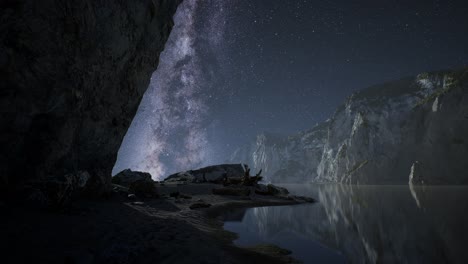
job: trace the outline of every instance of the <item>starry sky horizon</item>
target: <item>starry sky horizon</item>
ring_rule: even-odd
[[[180,171],[225,161],[236,148],[254,139],[257,134],[264,132],[288,134],[311,128],[317,123],[329,118],[346,97],[358,90],[377,84],[424,72],[466,67],[468,63],[468,3],[461,1],[398,1],[394,0],[372,1],[339,1],[225,0],[185,0],[181,5],[175,18],[175,25],[145,97],[122,145],[114,173],[126,168],[149,171],[156,179]]]

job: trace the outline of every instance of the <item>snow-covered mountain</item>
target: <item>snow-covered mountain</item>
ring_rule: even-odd
[[[430,184],[468,184],[468,68],[458,71],[423,73],[417,76],[374,86],[352,94],[335,112],[331,118],[309,130],[290,136],[277,136],[266,133],[259,135],[254,143],[239,149],[232,155],[231,161],[248,163],[257,169],[263,168],[266,179],[275,182],[333,182],[363,184],[425,183]]]

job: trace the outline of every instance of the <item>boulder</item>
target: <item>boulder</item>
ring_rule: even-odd
[[[128,187],[128,191],[137,195],[141,197],[158,197],[156,186],[149,173],[143,172],[134,171],[127,169],[115,175],[112,179],[112,183],[122,186]]]
[[[181,172],[172,175],[165,179],[165,181],[170,182],[195,182],[196,180],[196,178],[189,172]]]
[[[138,180],[130,184],[129,188],[129,192],[135,194],[140,197],[145,197],[149,198],[154,197],[152,198],[158,197],[158,195],[156,187],[153,181],[142,180]]]
[[[225,179],[236,178],[241,178],[244,176],[245,170],[246,165],[240,164],[221,164],[202,168],[197,170],[192,170],[178,173],[168,176],[164,181],[171,182],[179,181],[188,182],[200,182],[223,183]]]
[[[112,178],[112,183],[117,184],[123,186],[130,187],[131,184],[137,181],[151,181],[153,184],[152,178],[150,174],[146,172],[142,172],[134,171],[127,169],[119,173]]]

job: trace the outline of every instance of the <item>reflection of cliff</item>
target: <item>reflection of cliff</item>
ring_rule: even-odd
[[[271,237],[286,229],[291,232],[312,238],[324,244],[341,251],[351,263],[464,263],[468,258],[468,254],[463,247],[467,243],[468,227],[468,215],[464,212],[468,209],[467,192],[461,187],[413,187],[422,208],[418,207],[408,187],[398,186],[385,186],[381,187],[369,186],[325,185],[318,188],[318,196],[320,203],[306,206],[261,208],[253,209],[246,214],[244,221],[249,225],[253,232],[257,232],[266,237]]]
[[[432,73],[423,73],[414,78],[408,78],[368,88],[353,94],[340,106],[329,120],[313,129],[293,136],[273,139],[267,135],[260,135],[251,151],[242,150],[233,155],[233,162],[250,162],[256,166],[271,169],[265,173],[270,175],[273,182],[299,182],[310,181],[364,184],[406,184],[409,180],[414,183],[439,184],[468,184],[468,164],[465,160],[468,154],[468,69],[459,71]]]

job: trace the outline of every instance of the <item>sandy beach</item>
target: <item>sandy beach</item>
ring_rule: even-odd
[[[2,211],[7,212],[1,221],[1,238],[7,257],[7,263],[33,262],[38,263],[251,263],[295,263],[295,260],[288,256],[289,252],[271,245],[261,245],[251,248],[241,248],[233,245],[232,241],[236,238],[236,234],[223,230],[223,215],[234,209],[263,206],[289,205],[307,202],[295,196],[283,197],[259,195],[254,193],[247,196],[212,195],[212,188],[223,186],[209,183],[195,184],[168,183],[164,184],[157,183],[157,188],[160,198],[144,198],[130,197],[124,192],[115,191],[111,196],[103,200],[79,200],[66,209],[58,212],[47,212],[35,210],[26,210],[20,207],[9,207],[4,205]],[[206,208],[190,209],[194,204],[211,205]]]

